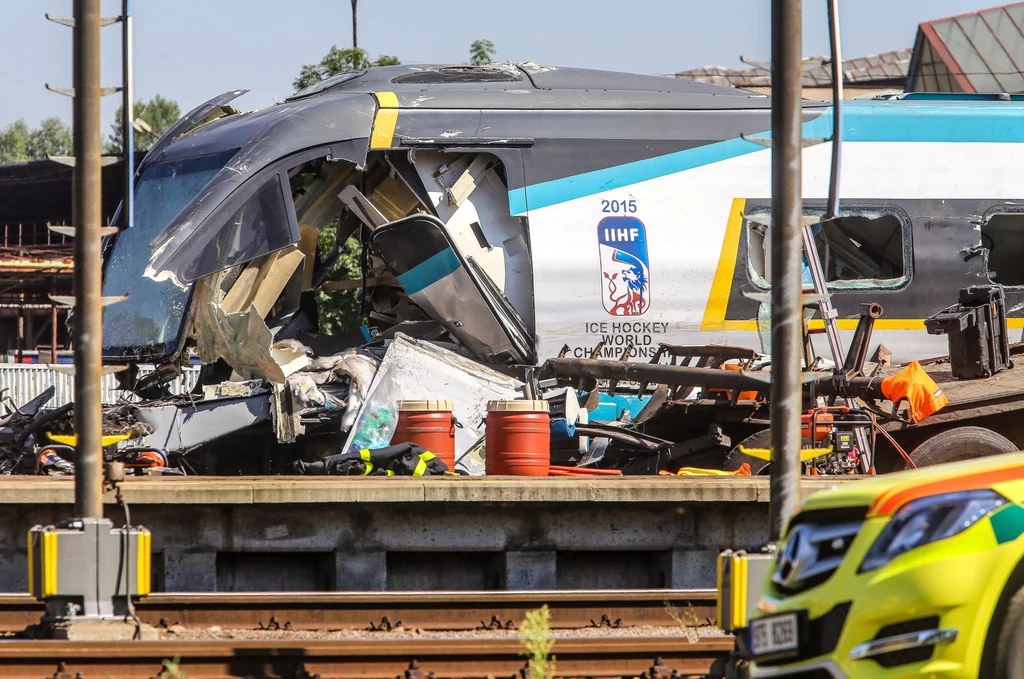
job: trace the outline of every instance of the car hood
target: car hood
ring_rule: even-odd
[[[859,506],[868,507],[868,516],[883,516],[890,515],[908,501],[934,494],[991,487],[999,491],[1001,487],[1024,480],[1024,453],[1017,452],[952,463],[944,464],[884,475],[868,480],[846,484],[815,493],[804,502],[799,511],[820,510]]]

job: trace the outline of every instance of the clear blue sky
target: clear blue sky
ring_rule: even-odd
[[[359,43],[374,56],[393,53],[406,63],[467,61],[469,44],[480,37],[494,41],[498,59],[660,74],[712,64],[739,67],[739,57],[768,58],[770,0],[517,0],[359,0]],[[333,45],[351,45],[350,0],[134,0],[136,96],[147,99],[158,93],[179,101],[183,112],[229,88],[249,88],[251,92],[234,103],[242,108],[262,108],[292,93],[291,83],[303,64],[317,62]],[[71,120],[71,99],[44,90],[44,83],[71,85],[71,29],[46,21],[43,14],[70,15],[71,0],[0,0],[0,128],[21,117],[32,126],[48,115]],[[918,22],[993,6],[993,0],[840,0],[844,57],[851,58],[913,45]],[[826,0],[804,0],[804,54],[811,55],[827,53]],[[103,29],[103,81],[106,86],[120,84],[120,31],[116,25]],[[103,103],[104,128],[110,127],[120,96],[112,94]],[[121,0],[102,0],[104,15],[119,14]]]

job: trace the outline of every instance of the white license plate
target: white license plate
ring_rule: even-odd
[[[798,628],[798,618],[796,613],[786,613],[752,620],[750,628],[750,647],[751,655],[755,657],[782,654],[795,651],[799,649]]]

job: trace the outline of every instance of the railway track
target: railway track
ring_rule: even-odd
[[[250,677],[254,679],[426,679],[431,674],[438,679],[513,677],[524,667],[523,648],[517,639],[382,639],[378,640],[282,641],[67,642],[47,641],[0,641],[0,662],[6,679],[150,679],[160,672],[163,660],[178,658],[179,668],[191,679],[221,679],[225,677]],[[552,650],[557,659],[557,677],[646,677],[701,676],[709,670],[713,661],[727,655],[732,648],[732,637],[709,637],[692,644],[684,637],[633,637],[558,638]]]
[[[671,626],[677,624],[669,610],[688,624],[704,624],[715,618],[715,589],[688,590],[515,591],[475,592],[392,592],[358,593],[326,592],[287,593],[211,593],[197,594],[167,593],[150,595],[136,603],[136,614],[144,622],[154,626],[219,627],[227,629],[284,629],[301,630],[389,628],[400,624],[407,629],[437,630],[514,629],[527,611],[548,604],[553,629],[595,627]],[[44,607],[28,595],[0,595],[0,632],[15,632],[39,621]]]

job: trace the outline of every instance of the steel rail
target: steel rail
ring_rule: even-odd
[[[166,593],[150,595],[136,603],[136,613],[143,622],[157,627],[179,625],[190,628],[217,626],[227,629],[290,629],[294,630],[367,629],[401,625],[407,629],[438,630],[508,629],[518,627],[526,612],[547,603],[551,614],[551,626],[557,630],[591,627],[676,626],[673,614],[689,624],[703,624],[715,618],[715,589],[680,590],[509,591],[481,592],[389,592],[203,593]],[[0,595],[0,632],[16,632],[40,621],[44,606],[28,595]]]
[[[523,645],[519,639],[384,638],[367,640],[247,640],[126,642],[0,641],[3,676],[9,679],[38,679],[59,670],[84,679],[149,679],[159,673],[163,659],[178,659],[180,669],[191,679],[221,679],[225,677],[298,677],[317,676],[321,679],[393,679],[400,676],[425,677],[431,672],[437,679],[516,675],[524,666]],[[692,643],[684,636],[607,636],[556,638],[553,649],[559,676],[613,677],[672,674],[696,676],[706,674],[715,660],[725,657],[734,648],[731,636],[708,637]]]

